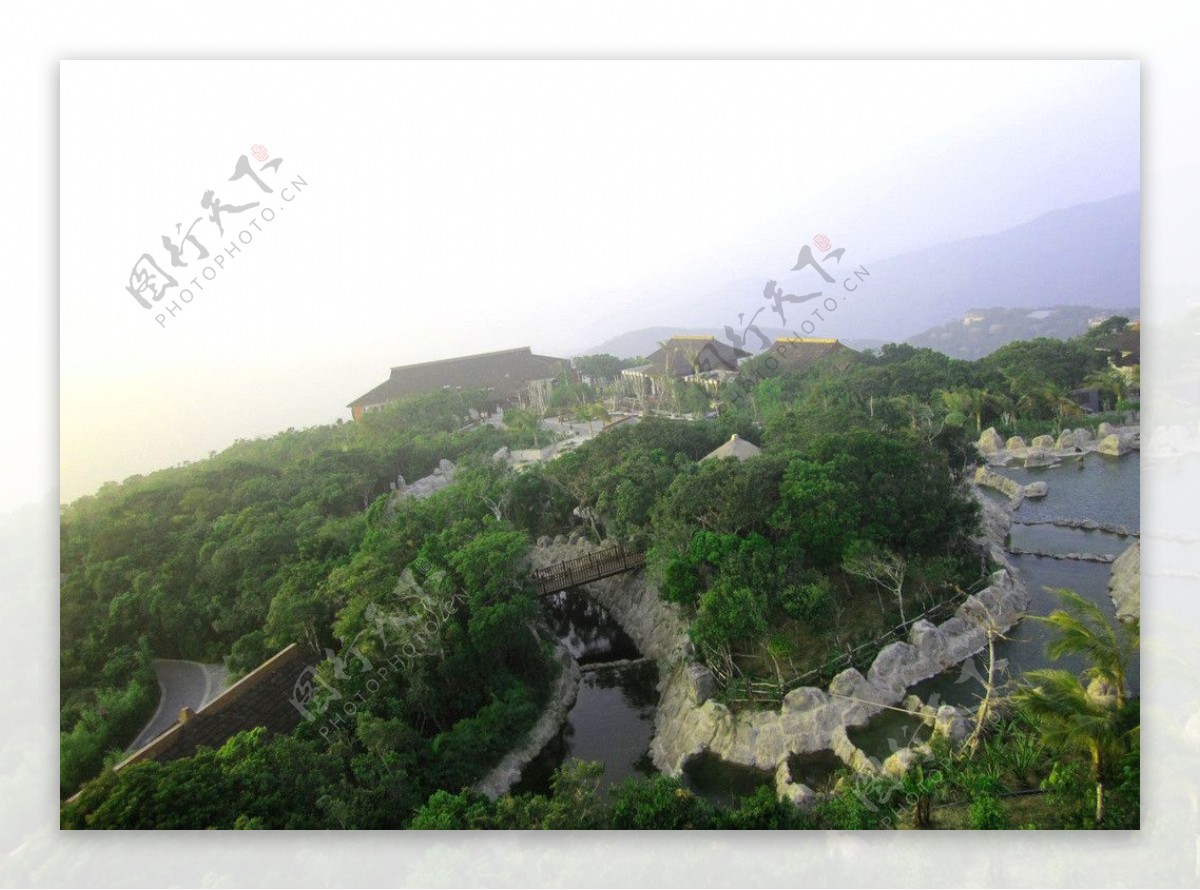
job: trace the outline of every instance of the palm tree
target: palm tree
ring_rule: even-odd
[[[1124,706],[1128,668],[1139,642],[1138,623],[1114,625],[1099,607],[1075,592],[1064,588],[1051,590],[1064,602],[1065,609],[1054,610],[1049,616],[1035,619],[1050,625],[1056,632],[1056,636],[1047,647],[1047,654],[1055,660],[1065,655],[1078,655],[1084,657],[1089,665],[1083,673],[1088,680],[1097,679],[1115,688],[1117,708]]]
[[[983,389],[975,388],[962,388],[951,391],[944,391],[940,393],[943,403],[949,412],[972,417],[976,420],[977,433],[982,433],[982,419],[985,413],[1002,410],[1005,406],[1003,397]]]
[[[1089,758],[1093,780],[1096,784],[1096,823],[1103,819],[1103,777],[1111,757],[1120,754],[1130,734],[1122,729],[1128,667],[1138,643],[1138,624],[1113,626],[1099,607],[1070,590],[1056,589],[1056,593],[1066,606],[1041,619],[1057,632],[1047,648],[1047,654],[1056,660],[1067,654],[1082,655],[1089,661],[1082,678],[1112,686],[1116,695],[1106,696],[1085,686],[1080,678],[1068,671],[1055,669],[1031,671],[1024,675],[1025,684],[1014,696],[1018,706],[1038,729],[1047,745],[1066,751],[1083,754]]]
[[[591,425],[595,421],[599,421],[607,423],[611,420],[611,416],[602,402],[594,402],[582,405],[575,411],[575,419],[589,423],[589,435],[595,435]]]
[[[1101,393],[1111,396],[1111,401],[1108,402],[1110,408],[1114,408],[1116,403],[1124,399],[1128,389],[1128,381],[1123,373],[1118,369],[1112,366],[1108,366],[1089,375],[1084,382],[1088,385],[1099,389]]]
[[[1016,692],[1014,698],[1027,719],[1037,728],[1047,746],[1064,751],[1082,754],[1089,759],[1092,778],[1096,786],[1095,822],[1100,823],[1103,818],[1103,779],[1107,765],[1123,749],[1127,734],[1122,732],[1120,724],[1121,711],[1111,700],[1091,695],[1075,675],[1065,670],[1045,669],[1027,672],[1024,676],[1025,686]]]

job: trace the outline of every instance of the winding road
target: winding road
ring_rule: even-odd
[[[160,691],[159,704],[153,716],[127,750],[131,752],[140,749],[175,724],[182,709],[186,707],[198,710],[222,692],[226,685],[226,673],[223,665],[208,665],[190,661],[162,659],[154,659],[154,667]]]

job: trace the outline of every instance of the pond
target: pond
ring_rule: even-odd
[[[577,590],[567,590],[546,598],[543,603],[550,626],[584,671],[576,700],[561,731],[523,771],[521,779],[512,789],[512,793],[549,793],[552,773],[569,759],[602,762],[604,769],[600,788],[607,788],[632,775],[653,775],[655,771],[649,753],[658,698],[656,665],[648,660],[622,666],[585,670],[590,665],[641,657],[630,637],[604,608]]]

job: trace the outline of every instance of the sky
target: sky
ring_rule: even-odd
[[[205,456],[235,441],[349,417],[346,404],[383,380],[393,365],[527,345],[542,353],[569,355],[624,331],[673,322],[665,307],[732,279],[769,274],[818,231],[853,242],[860,261],[1008,228],[1048,211],[1139,189],[1139,68],[1138,62],[524,61],[63,62],[60,74],[60,500],[67,503],[107,482]],[[177,284],[147,310],[126,288],[144,253]],[[223,207],[220,232],[202,201],[210,189]],[[162,236],[183,246],[173,267]],[[235,174],[240,156],[262,184]]]

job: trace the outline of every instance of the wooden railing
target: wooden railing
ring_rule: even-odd
[[[582,584],[641,567],[645,564],[645,553],[628,551],[622,546],[619,545],[568,560],[534,571],[531,576],[538,596],[546,596]]]

